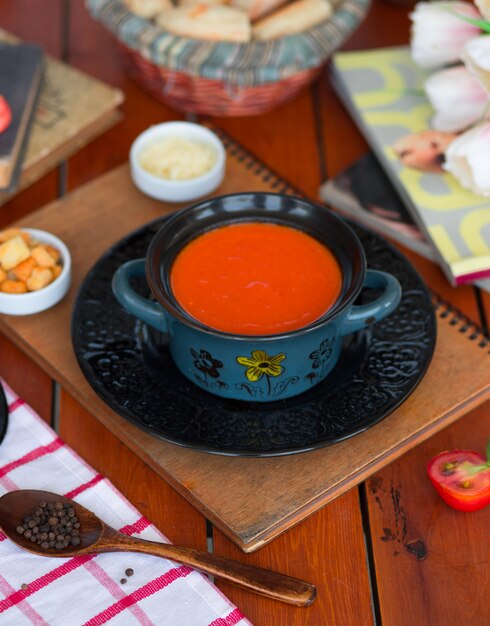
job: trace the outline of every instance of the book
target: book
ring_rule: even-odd
[[[398,195],[386,174],[372,153],[368,153],[334,178],[320,186],[319,195],[321,199],[342,215],[359,223],[403,245],[409,249],[432,261],[437,261],[437,256],[433,248],[427,241]],[[475,285],[490,293],[490,279],[477,280]]]
[[[0,134],[0,189],[11,189],[15,186],[21,162],[23,152],[26,144],[41,83],[44,65],[42,48],[33,44],[23,44],[13,45],[6,43],[0,43],[0,93],[6,101],[11,113],[11,122]]]
[[[45,73],[32,123],[31,131],[21,167],[16,193],[32,184],[57,165],[121,119],[119,107],[124,100],[122,91],[104,83],[46,54]],[[0,28],[0,41],[17,42],[16,38]],[[8,201],[15,193],[0,190],[0,206]]]
[[[343,102],[359,126],[413,219],[431,245],[442,268],[453,286],[490,276],[490,234],[486,227],[489,222],[490,200],[462,188],[453,176],[443,171],[424,171],[413,168],[414,154],[418,157],[417,166],[425,165],[435,169],[443,155],[437,144],[448,139],[419,134],[429,130],[433,111],[422,86],[430,73],[413,64],[408,47],[401,47],[355,52],[343,52],[334,55],[331,70],[332,82]],[[396,152],[393,145],[401,140],[415,147],[408,166],[404,153]],[[432,160],[426,158],[429,152]],[[426,144],[421,146],[420,139]]]

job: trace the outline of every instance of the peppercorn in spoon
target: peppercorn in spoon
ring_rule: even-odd
[[[250,591],[299,606],[309,606],[316,598],[316,588],[307,582],[275,572],[236,561],[215,554],[178,546],[148,541],[127,536],[117,531],[106,524],[91,511],[64,496],[44,491],[32,490],[17,490],[6,494],[0,498],[0,525],[3,531],[14,543],[35,554],[50,557],[70,557],[88,554],[119,551],[134,551],[167,558],[229,582],[246,588]],[[60,547],[61,542],[55,547],[49,547],[49,541],[38,542],[32,539],[32,529],[37,526],[28,527],[30,522],[25,522],[26,516],[37,509],[44,511],[48,510],[59,511],[59,520],[65,519],[62,526],[72,528],[67,511],[73,509],[71,516],[77,518],[75,539]],[[56,521],[56,514],[50,518],[53,527],[59,528],[61,521]],[[25,525],[31,532],[26,533]]]

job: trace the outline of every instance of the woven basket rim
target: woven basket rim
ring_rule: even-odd
[[[370,5],[371,0],[342,0],[336,4],[329,19],[303,32],[268,41],[254,41],[242,43],[193,39],[172,34],[146,19],[136,16],[125,7],[123,0],[85,0],[91,16],[109,29],[122,44],[138,53],[155,65],[201,77],[220,79],[240,86],[255,85],[282,80],[300,71],[317,67],[325,62],[333,51],[339,47],[363,19]]]

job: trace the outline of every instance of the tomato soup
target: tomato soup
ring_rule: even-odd
[[[223,226],[202,234],[185,246],[176,257],[170,273],[172,291],[179,304],[188,314],[208,327],[229,333],[245,335],[267,335],[284,333],[304,327],[321,317],[335,302],[340,294],[342,277],[339,265],[333,254],[320,242],[298,229],[273,223],[261,222],[248,222]]]

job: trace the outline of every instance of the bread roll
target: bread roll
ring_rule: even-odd
[[[124,4],[128,10],[143,18],[150,19],[156,16],[157,14],[166,9],[172,7],[172,3],[171,0],[124,0]]]
[[[251,27],[249,18],[244,12],[230,7],[220,6],[208,6],[200,4],[193,7],[181,7],[165,10],[157,16],[156,21],[162,28],[174,34],[195,39],[237,42],[249,42],[251,35]]]
[[[252,33],[254,38],[260,40],[267,40],[285,36],[301,32],[310,28],[328,19],[332,12],[332,6],[328,0],[297,0],[297,1],[260,20],[254,25]]]
[[[232,6],[242,10],[246,12],[252,22],[260,17],[269,13],[286,2],[288,0],[230,0],[229,4]]]

